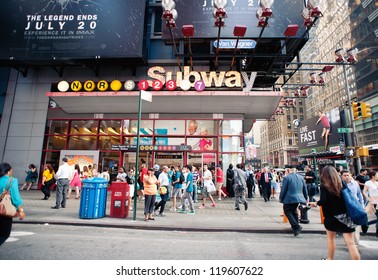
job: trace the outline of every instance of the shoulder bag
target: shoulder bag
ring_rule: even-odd
[[[358,201],[357,199],[352,193],[346,185],[344,181],[341,183],[343,183],[342,194],[345,201],[345,204],[348,216],[350,217],[355,224],[360,225],[367,225],[368,223],[368,219],[367,214],[365,210]]]
[[[12,179],[14,178],[10,177],[3,192],[0,197],[0,216],[10,217],[14,217],[17,216],[17,211],[14,205],[12,204],[10,192],[10,185],[12,181]]]

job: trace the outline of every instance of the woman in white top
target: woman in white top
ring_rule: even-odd
[[[127,182],[127,173],[126,173],[124,168],[122,167],[120,167],[116,179],[117,182]]]
[[[366,201],[371,202],[374,207],[374,209],[377,209],[378,201],[378,173],[374,170],[370,172],[370,178],[372,179],[366,182],[365,181],[365,185],[363,191]],[[376,223],[376,237],[378,237],[378,211],[374,211],[377,218]]]

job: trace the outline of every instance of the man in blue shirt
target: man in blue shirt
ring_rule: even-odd
[[[176,200],[177,202],[177,196],[181,197],[182,188],[182,184],[180,181],[181,174],[180,167],[181,166],[175,166],[175,173],[172,178],[172,184],[173,188],[172,195],[172,207],[168,210],[176,212],[177,210],[177,205]]]
[[[193,199],[192,201],[193,183],[193,177],[191,172],[192,168],[192,167],[190,164],[183,168],[185,168],[185,172],[187,173],[186,180],[186,188],[184,191],[184,192],[181,203],[181,209],[183,209],[178,212],[182,213],[186,213],[185,206],[185,200],[188,199],[190,211],[189,210],[188,214],[195,214],[194,210]]]

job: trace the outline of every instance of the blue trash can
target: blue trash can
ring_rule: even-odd
[[[92,219],[105,217],[106,213],[107,189],[108,185],[108,181],[102,178],[94,178],[82,180],[83,184],[81,194],[79,214],[79,218],[86,219]]]

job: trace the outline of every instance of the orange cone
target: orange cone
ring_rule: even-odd
[[[321,224],[324,224],[324,217],[323,213],[322,206],[319,206],[320,212],[320,216]]]
[[[287,223],[288,221],[288,219],[284,212],[283,213],[283,223]]]

